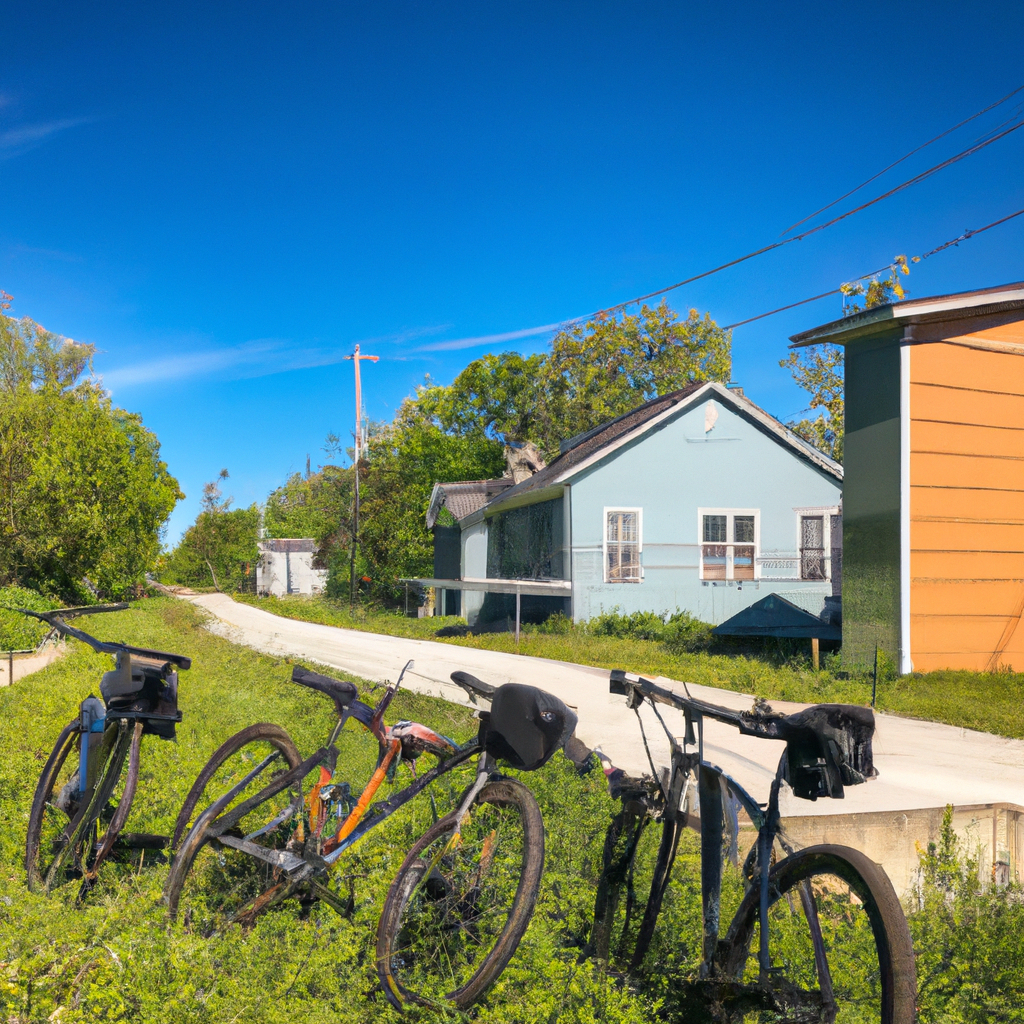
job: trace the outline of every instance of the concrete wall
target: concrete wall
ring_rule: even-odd
[[[919,852],[926,850],[929,843],[939,843],[944,807],[919,810],[793,817],[782,820],[785,832],[798,848],[825,843],[849,846],[864,852],[883,867],[901,896],[910,891],[919,876]],[[963,855],[978,857],[978,876],[981,883],[1019,881],[1024,880],[1024,808],[1011,804],[955,806],[952,823]]]
[[[618,607],[622,612],[687,610],[703,620],[717,624],[773,591],[816,614],[822,612],[825,596],[831,593],[831,582],[799,580],[797,508],[837,507],[841,499],[841,482],[805,460],[725,403],[712,400],[713,412],[705,402],[644,435],[573,480],[570,490],[573,598],[573,617],[582,621]],[[702,581],[699,577],[699,508],[759,510],[760,533],[755,581]],[[604,509],[610,507],[642,509],[642,581],[638,583],[604,583]]]
[[[279,597],[289,594],[311,595],[321,593],[326,585],[327,571],[312,568],[313,552],[283,552],[263,551],[257,566],[257,592]]]

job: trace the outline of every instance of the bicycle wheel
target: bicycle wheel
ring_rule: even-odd
[[[233,785],[239,776],[236,767],[223,768],[226,762],[244,747],[261,741],[281,753],[290,768],[300,764],[300,755],[289,735],[282,727],[269,723],[258,723],[240,731],[229,738],[218,748],[198,775],[178,814],[170,848],[176,849],[192,823],[196,809],[202,810]],[[207,803],[201,803],[205,793],[208,797]],[[255,754],[257,749],[254,745],[249,754]],[[240,764],[250,763],[244,757]]]
[[[476,798],[459,836],[455,834],[457,819],[455,812],[439,820],[414,844],[390,887],[378,927],[376,951],[378,973],[387,999],[398,1007],[407,1000],[433,1006],[447,1002],[463,1009],[478,1000],[508,964],[528,926],[538,894],[544,859],[543,821],[536,800],[527,788],[515,780],[503,779],[486,784]]]
[[[770,872],[769,949],[773,971],[766,981],[758,982],[759,890],[756,885],[745,894],[724,942],[724,975],[743,985],[733,1012],[748,1011],[752,1019],[763,1019],[766,1012],[774,1018],[847,1023],[872,1022],[883,1024],[912,1024],[915,1018],[916,982],[914,956],[906,918],[891,883],[881,867],[858,851],[841,846],[821,845],[801,850],[779,862]]]
[[[130,777],[123,788],[120,783],[125,760],[131,746],[137,768],[138,729],[133,731],[124,720],[108,726],[103,738],[104,748],[93,788],[82,797],[79,793],[79,721],[75,718],[61,733],[40,776],[32,804],[26,840],[26,867],[28,887],[33,890],[49,890],[81,876],[95,866],[98,849],[106,854],[126,816],[135,790]],[[110,844],[100,841],[100,825],[113,823],[115,832]]]
[[[188,798],[194,804],[216,784],[223,791],[197,818],[176,852],[165,886],[165,898],[172,921],[180,916],[185,927],[207,936],[236,924],[247,928],[262,913],[295,893],[282,868],[301,846],[302,808],[301,779],[282,786],[279,778],[302,761],[289,736],[277,726],[260,724],[241,731],[221,746],[201,772]],[[230,845],[232,841],[247,842],[251,853]]]

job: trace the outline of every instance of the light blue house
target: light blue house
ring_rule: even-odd
[[[706,382],[661,397],[563,444],[559,458],[520,482],[509,480],[436,485],[428,519],[436,535],[435,578],[420,582],[439,588],[439,607],[460,611],[472,625],[515,615],[518,600],[524,621],[538,620],[557,610],[583,621],[609,610],[671,612],[681,609],[716,625],[773,591],[814,614],[823,613],[827,599],[840,594],[842,468],[746,398],[740,389]]]

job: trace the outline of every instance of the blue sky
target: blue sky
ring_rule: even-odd
[[[339,361],[357,342],[382,360],[364,368],[365,407],[372,418],[388,418],[426,374],[446,383],[473,357],[502,349],[541,350],[550,336],[539,328],[654,290],[774,241],[784,229],[939,132],[1024,84],[1024,4],[908,3],[878,10],[822,4],[538,3],[381,3],[3,4],[4,52],[0,75],[0,287],[15,296],[14,312],[99,349],[96,366],[118,405],[142,413],[186,493],[167,531],[172,543],[194,517],[203,483],[227,466],[236,504],[260,500],[290,473],[321,461],[327,432],[351,436],[352,364]],[[927,180],[823,232],[672,293],[674,307],[705,309],[722,325],[822,292],[906,253],[912,256],[1024,206],[1024,128]],[[838,317],[841,304],[833,298],[736,329],[733,376],[757,402],[785,420],[802,410],[802,395],[778,366],[790,334]],[[907,283],[913,297],[1024,280],[1023,217],[916,265]],[[964,148],[1021,109],[1024,93],[926,150],[864,191],[865,199]]]

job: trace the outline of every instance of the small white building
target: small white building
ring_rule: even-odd
[[[322,593],[326,586],[327,569],[314,568],[316,544],[312,538],[299,539],[267,539],[257,542],[260,555],[256,572],[256,585],[258,594],[278,597],[291,594],[310,595]]]

